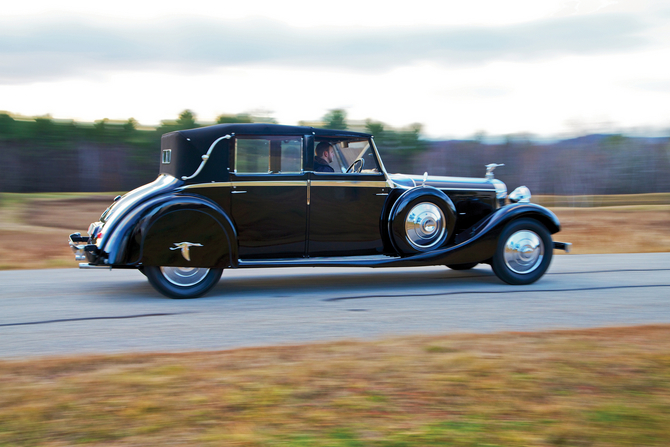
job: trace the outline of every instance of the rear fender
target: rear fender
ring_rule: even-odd
[[[111,265],[149,265],[226,268],[237,265],[237,234],[229,217],[218,205],[210,200],[200,196],[169,195],[155,198],[132,210],[115,229],[103,248],[108,257],[107,263]]]

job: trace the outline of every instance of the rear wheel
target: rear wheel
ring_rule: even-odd
[[[509,223],[502,232],[498,241],[497,250],[492,259],[492,268],[497,277],[508,284],[519,285],[531,284],[541,278],[549,267],[553,253],[553,244],[551,236],[546,227],[536,220],[530,219],[519,219]]]
[[[217,283],[222,275],[223,269],[175,267],[144,266],[144,272],[152,286],[159,292],[168,297],[177,299],[194,298],[202,296],[214,287]]]

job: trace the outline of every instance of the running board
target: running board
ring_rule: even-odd
[[[401,258],[397,257],[384,255],[374,255],[370,256],[327,257],[290,258],[286,259],[240,260],[237,268],[280,267],[319,266],[349,267],[354,266],[374,266],[383,261],[387,261]]]
[[[79,268],[82,269],[104,269],[111,270],[113,266],[107,265],[92,265],[88,263],[79,263]]]

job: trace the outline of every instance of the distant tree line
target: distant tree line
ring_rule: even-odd
[[[536,194],[580,195],[670,192],[670,141],[666,138],[631,138],[620,135],[591,135],[549,144],[538,144],[523,138],[510,138],[502,144],[485,144],[479,137],[469,141],[430,141],[422,137],[422,125],[414,124],[405,129],[393,129],[371,119],[358,124],[348,121],[344,110],[335,109],[328,112],[320,122],[301,124],[334,129],[349,129],[373,134],[388,172],[423,174],[483,177],[486,163],[506,163],[496,171],[496,177],[506,182],[510,190],[519,185],[526,185]],[[199,127],[195,114],[186,109],[174,120],[165,120],[155,129],[144,129],[132,118],[124,122],[116,122],[104,119],[92,124],[55,120],[48,116],[28,120],[0,112],[0,149],[3,171],[0,181],[0,192],[126,191],[155,179],[158,170],[161,134],[177,130]],[[274,122],[273,118],[261,118],[248,114],[220,115],[216,123]]]
[[[496,162],[506,165],[495,170],[495,175],[506,183],[509,190],[521,185],[529,187],[533,193],[559,195],[595,195],[670,192],[670,138],[636,138],[619,135],[599,135],[595,134],[548,144],[538,144],[522,140],[509,140],[502,144],[483,144],[477,141],[451,141],[431,142],[428,149],[411,159],[410,169],[416,172],[427,172],[437,175],[482,177],[485,172],[485,164]]]
[[[55,120],[48,116],[31,119],[16,118],[6,113],[0,113],[0,153],[2,157],[3,174],[0,178],[0,192],[50,192],[123,191],[130,190],[155,178],[158,170],[160,141],[162,134],[178,130],[199,127],[194,112],[185,109],[176,120],[165,120],[155,129],[143,130],[133,118],[123,122],[115,122],[105,119],[90,124],[71,121]],[[249,123],[254,121],[250,114],[222,115],[217,118],[217,123]]]

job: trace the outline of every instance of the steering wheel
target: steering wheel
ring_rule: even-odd
[[[346,171],[346,173],[354,172],[359,173],[361,172],[365,164],[365,160],[362,158],[358,158],[350,165]]]

